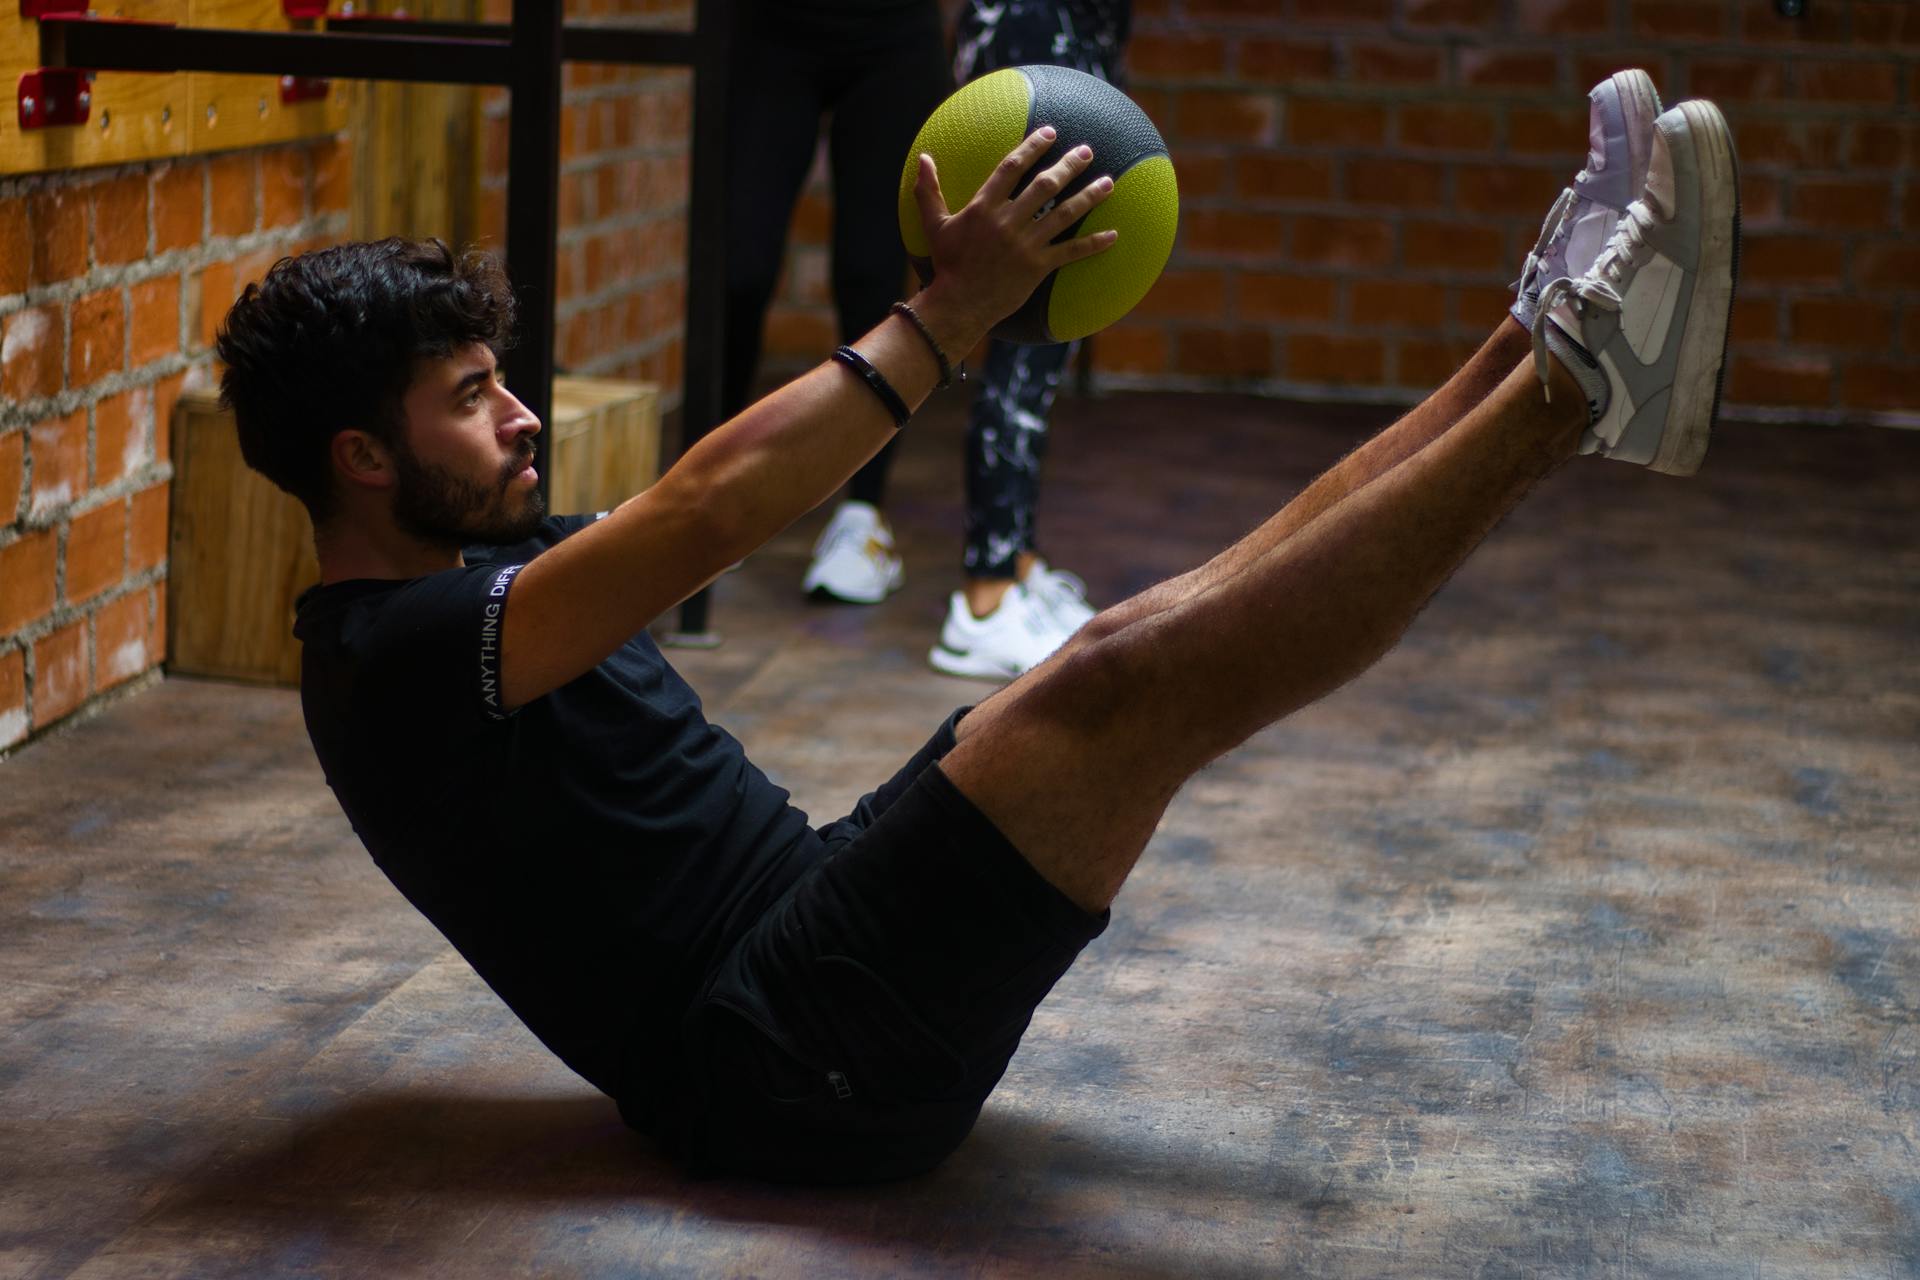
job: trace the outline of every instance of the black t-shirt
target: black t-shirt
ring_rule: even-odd
[[[550,518],[532,541],[513,548],[468,550],[466,566],[411,580],[354,580],[315,588],[300,597],[295,633],[303,643],[302,698],[307,727],[330,786],[377,864],[547,1046],[594,1085],[618,1097],[661,1078],[678,1021],[726,943],[763,912],[809,862],[820,843],[786,793],[747,761],[739,742],[704,718],[699,699],[642,632],[589,673],[505,715],[498,705],[498,641],[514,578],[525,562],[592,519]]]

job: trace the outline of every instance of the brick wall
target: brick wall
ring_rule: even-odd
[[[282,255],[340,238],[346,227],[348,156],[344,143],[331,140],[108,169],[0,179],[0,751],[155,667],[164,655],[170,413],[183,387],[211,381],[213,329],[240,288]]]
[[[691,73],[681,70],[570,63],[563,74],[560,203],[557,267],[555,361],[563,372],[644,379],[660,385],[666,407],[677,405],[680,396],[691,107]],[[504,248],[510,96],[502,89],[483,95],[482,238],[489,247]],[[689,21],[687,0],[568,0],[569,19],[685,27]],[[502,0],[487,0],[488,21],[509,21],[511,5]]]
[[[1636,65],[1651,71],[1666,101],[1711,96],[1731,119],[1743,165],[1744,247],[1727,391],[1731,412],[1920,422],[1920,143],[1920,7],[1907,0],[1811,0],[1805,20],[1780,18],[1769,0],[1136,0],[1136,34],[1129,56],[1132,91],[1167,137],[1182,184],[1183,228],[1167,273],[1135,314],[1097,339],[1096,364],[1108,381],[1126,385],[1250,388],[1305,397],[1413,400],[1447,375],[1493,325],[1548,206],[1586,154],[1585,89],[1613,70]],[[823,257],[830,196],[817,174],[796,215],[787,278],[769,322],[769,358],[790,365],[815,359],[832,342]]]

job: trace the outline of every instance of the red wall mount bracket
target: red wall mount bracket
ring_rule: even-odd
[[[282,105],[291,105],[303,102],[326,99],[330,88],[330,80],[326,78],[284,75],[279,78],[279,95]]]
[[[36,20],[46,16],[60,15],[65,16],[85,16],[88,6],[85,0],[18,0],[21,18]]]
[[[18,124],[23,131],[62,126],[85,125],[90,117],[92,72],[68,68],[43,68],[23,74],[19,79],[17,89]]]

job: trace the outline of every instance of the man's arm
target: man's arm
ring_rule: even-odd
[[[848,370],[826,362],[708,434],[649,489],[533,560],[514,583],[502,635],[501,678],[505,706],[520,706],[587,672],[638,631],[829,496],[894,434],[894,421],[872,390]],[[1111,245],[1113,232],[1051,244],[1112,190],[1105,178],[1040,216],[1043,208],[1091,159],[1079,149],[1035,178],[1017,198],[1009,198],[1018,178],[1050,147],[1053,130],[1036,131],[1004,160],[965,209],[947,214],[931,158],[921,156],[916,193],[938,275],[912,302],[944,350],[958,358],[978,343],[992,325],[1018,307],[1050,271]],[[856,344],[911,408],[920,404],[937,383],[938,365],[921,335],[905,320],[893,315]]]

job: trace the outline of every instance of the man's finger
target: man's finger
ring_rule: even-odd
[[[1090,147],[1083,145],[1074,148],[1053,165],[1036,175],[1028,185],[1013,200],[1013,208],[1016,216],[1022,219],[1031,219],[1039,215],[1043,208],[1073,181],[1075,177],[1091,163],[1092,152]]]
[[[1056,135],[1053,126],[1042,126],[1024,140],[998,164],[976,195],[975,199],[1000,203],[1008,199],[1019,179],[1051,146]]]
[[[914,195],[920,214],[923,232],[929,236],[950,216],[940,186],[936,164],[931,154],[923,152],[918,156],[918,169],[914,189]]]
[[[1113,179],[1103,175],[1066,200],[1062,201],[1037,222],[1037,228],[1044,239],[1051,240],[1074,226],[1090,211],[1109,196],[1113,189]]]

